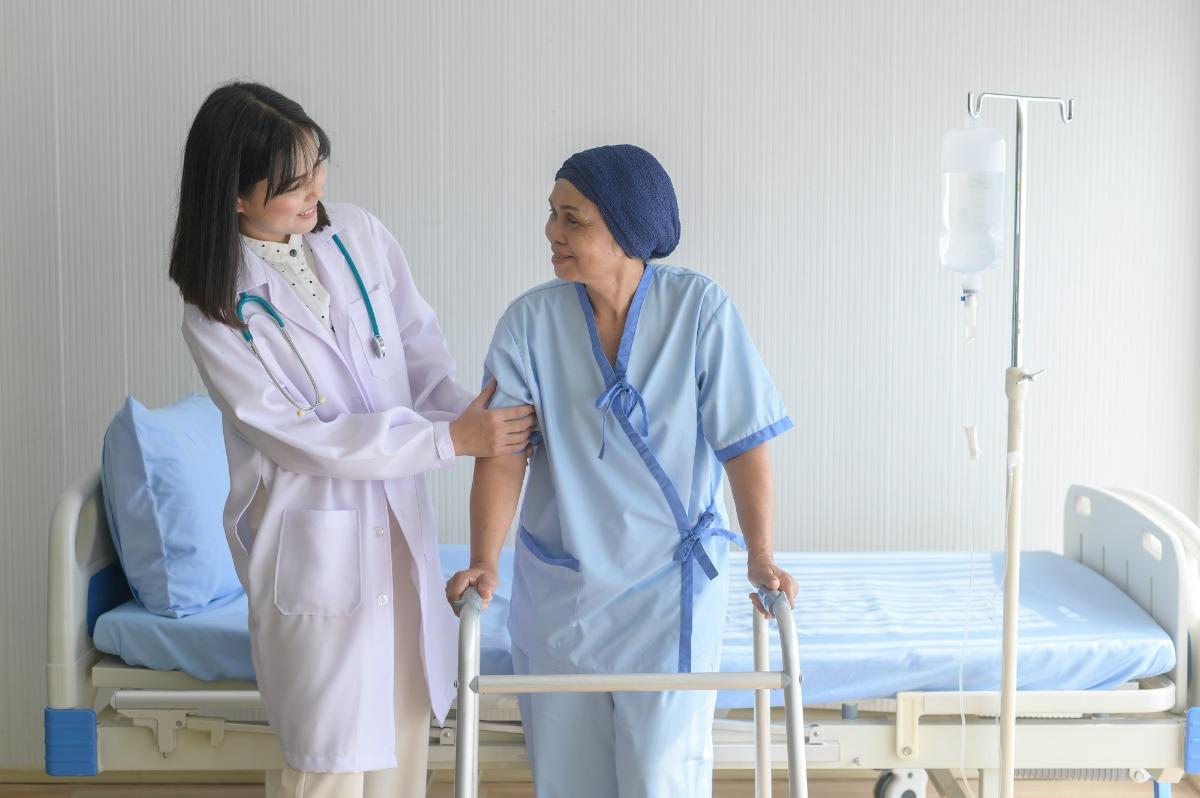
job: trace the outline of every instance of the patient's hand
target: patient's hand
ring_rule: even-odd
[[[471,567],[454,574],[448,581],[446,587],[446,597],[457,616],[461,610],[456,605],[469,586],[474,586],[483,601],[484,609],[489,604],[494,592],[499,587],[498,567]]]
[[[748,560],[748,579],[753,586],[763,588],[767,590],[782,590],[787,597],[790,605],[794,607],[795,600],[798,590],[798,585],[794,577],[786,571],[775,564],[774,560],[769,557],[758,557]],[[757,611],[769,618],[773,617],[764,605],[757,593],[750,593],[750,598]]]

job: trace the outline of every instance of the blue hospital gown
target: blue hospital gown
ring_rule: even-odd
[[[790,429],[792,423],[734,304],[716,283],[698,273],[667,265],[647,264],[633,299],[615,364],[603,355],[584,285],[558,280],[534,288],[512,303],[499,321],[484,368],[499,384],[491,407],[531,404],[537,409],[541,439],[531,460],[519,522],[509,626],[514,644],[537,666],[570,673],[717,671],[727,602],[729,529],[722,488],[724,462]]]

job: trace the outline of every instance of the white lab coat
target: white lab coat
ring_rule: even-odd
[[[330,205],[328,228],[305,237],[317,259],[313,265],[331,297],[332,334],[310,313],[283,276],[246,249],[238,289],[261,295],[276,308],[317,382],[325,403],[301,417],[275,388],[238,330],[206,319],[193,305],[185,307],[183,334],[211,396],[223,414],[231,484],[223,522],[237,571],[247,593],[253,662],[267,712],[289,766],[303,771],[348,772],[396,767],[393,718],[393,636],[389,509],[398,521],[415,563],[414,572],[395,577],[411,579],[421,602],[421,647],[431,706],[441,720],[453,699],[456,664],[456,622],[446,603],[437,547],[437,522],[422,474],[454,463],[448,427],[473,397],[454,381],[454,367],[434,313],[416,289],[404,254],[391,234],[371,214],[351,205]],[[258,351],[293,394],[312,400],[311,384],[271,318],[253,304],[246,307]],[[367,288],[386,347],[385,359],[374,355],[367,312],[353,276],[332,239],[335,232],[350,252]],[[256,513],[245,513],[261,486],[265,493],[255,503]]]

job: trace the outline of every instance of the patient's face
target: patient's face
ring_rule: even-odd
[[[549,197],[550,213],[544,229],[552,251],[551,261],[557,277],[565,280],[585,283],[609,277],[624,265],[626,256],[611,234],[597,206],[588,199],[566,179],[557,179]]]

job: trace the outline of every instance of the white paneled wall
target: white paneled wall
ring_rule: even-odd
[[[96,469],[103,427],[128,392],[150,405],[166,404],[200,384],[177,331],[181,305],[165,271],[181,154],[191,116],[212,87],[234,77],[263,81],[298,99],[330,133],[334,146],[328,196],[375,210],[405,246],[421,289],[438,310],[466,384],[476,384],[492,326],[508,300],[551,274],[541,227],[553,172],[572,151],[603,143],[635,142],[658,154],[675,179],[685,228],[673,262],[710,274],[725,286],[745,315],[796,421],[796,429],[773,445],[779,477],[779,542],[787,548],[942,548],[1002,545],[1004,369],[1008,348],[1008,269],[986,276],[981,333],[984,463],[971,476],[957,425],[966,376],[957,364],[955,282],[937,268],[938,156],[942,132],[962,120],[968,89],[1076,96],[1079,121],[1065,128],[1048,108],[1034,111],[1030,138],[1027,363],[1050,371],[1031,393],[1027,414],[1027,546],[1056,548],[1063,492],[1073,480],[1149,489],[1194,514],[1200,473],[1200,147],[1200,5],[1191,0],[1133,4],[1116,0],[657,2],[232,2],[0,0],[0,201],[5,309],[0,320],[0,766],[39,767],[43,697],[45,533],[52,504],[62,487]],[[465,541],[468,463],[433,480],[445,540]],[[984,116],[1011,136],[1011,109],[996,106]]]

